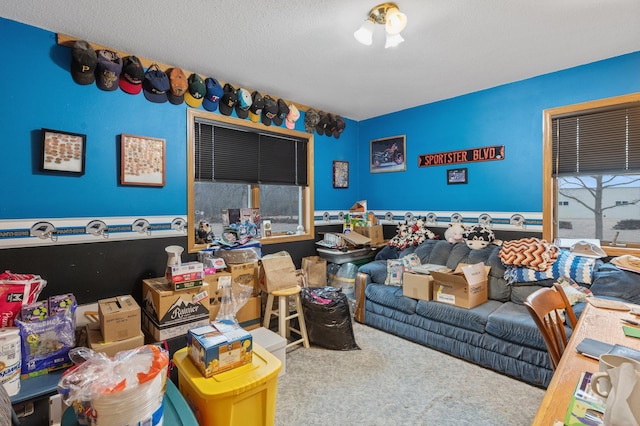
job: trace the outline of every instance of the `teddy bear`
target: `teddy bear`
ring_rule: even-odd
[[[468,247],[473,250],[480,249],[484,248],[495,241],[495,234],[490,228],[485,225],[481,224],[475,224],[467,227],[463,232],[464,240],[467,246]]]
[[[464,240],[464,233],[466,228],[463,224],[459,223],[451,223],[447,229],[444,234],[445,240],[453,244],[465,241]]]

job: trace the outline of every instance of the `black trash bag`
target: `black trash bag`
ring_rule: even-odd
[[[329,286],[325,287],[307,287],[302,289],[302,305],[307,332],[310,343],[329,349],[338,350],[360,350],[359,346],[356,344],[352,325],[348,299],[341,289]]]

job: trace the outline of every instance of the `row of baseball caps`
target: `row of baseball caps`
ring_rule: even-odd
[[[225,83],[223,87],[216,79],[209,77],[203,80],[198,74],[192,73],[189,77],[178,67],[171,68],[165,72],[160,69],[157,64],[153,64],[145,71],[139,58],[133,55],[123,58],[116,52],[104,49],[95,51],[89,43],[83,40],[78,40],[73,44],[71,56],[71,74],[76,83],[86,85],[95,83],[101,90],[110,91],[119,88],[127,93],[136,95],[142,91],[147,100],[157,103],[169,102],[178,105],[184,103],[197,109],[201,104],[205,110],[212,111],[219,110],[221,114],[228,116],[235,110],[237,117],[244,119],[249,118],[254,122],[261,122],[269,127],[272,123],[280,127],[284,121],[287,128],[292,129],[301,115],[294,103],[287,104],[283,99],[274,100],[270,95],[263,96],[257,91],[250,92],[243,88],[235,89],[231,84]],[[305,114],[304,123],[306,132],[339,138],[346,126],[345,119],[336,115],[310,109]]]

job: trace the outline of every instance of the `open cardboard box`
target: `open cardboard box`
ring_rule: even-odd
[[[488,275],[490,267],[481,262],[473,265],[459,264],[455,271],[448,273],[444,273],[433,271],[430,273],[434,280],[433,287],[433,300],[469,309],[484,303],[488,300]]]

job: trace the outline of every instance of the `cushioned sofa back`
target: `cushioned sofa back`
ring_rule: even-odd
[[[489,299],[505,302],[510,300],[511,290],[504,279],[505,268],[498,256],[500,246],[490,245],[482,249],[474,250],[467,247],[465,243],[452,244],[443,240],[427,240],[416,248],[407,249],[401,252],[392,247],[384,247],[375,258],[379,260],[400,258],[412,252],[418,256],[423,264],[427,263],[444,265],[453,270],[460,263],[472,264],[482,262],[491,267],[488,279],[488,289]]]

